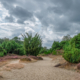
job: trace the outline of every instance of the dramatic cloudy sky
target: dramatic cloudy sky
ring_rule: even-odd
[[[38,31],[38,34],[40,34],[43,40],[43,46],[48,46],[46,47],[50,48],[54,40],[61,41],[62,37],[68,34],[71,34],[69,35],[73,36],[78,33],[80,32],[80,0],[0,0],[0,38],[6,37],[10,38],[14,38],[12,37],[17,36],[22,37],[20,36],[23,32],[23,34],[26,32],[30,32],[28,33],[32,32],[34,36]]]

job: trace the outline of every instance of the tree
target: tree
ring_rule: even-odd
[[[22,34],[24,41],[24,50],[26,55],[33,55],[37,56],[38,55],[40,50],[41,50],[42,44],[42,40],[38,34],[37,34],[33,37],[32,38],[32,34],[25,33],[27,34],[23,35]]]
[[[65,35],[67,36],[63,36],[62,41],[66,41],[71,39],[70,35]]]
[[[17,43],[21,44],[22,42],[19,37],[15,36],[15,37],[11,39],[13,40]]]

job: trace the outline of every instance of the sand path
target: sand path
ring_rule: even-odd
[[[59,68],[53,67],[56,63],[54,61],[53,62],[51,58],[47,57],[43,57],[44,60],[39,61],[32,63],[27,63],[24,68],[17,70],[19,69],[17,69],[10,71],[4,71],[3,73],[4,77],[5,78],[1,79],[0,80],[80,80],[80,74],[75,72],[63,69]]]

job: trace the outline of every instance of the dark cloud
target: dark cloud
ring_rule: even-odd
[[[19,20],[16,22],[20,23],[24,23],[24,21],[29,19],[33,17],[33,13],[20,6],[19,6],[15,3],[18,1],[14,0],[15,1],[11,0],[3,0],[5,1],[1,1],[3,5],[8,11],[10,15],[11,16],[13,16],[17,18]],[[5,17],[10,19],[12,17],[7,17]],[[9,1],[10,1],[10,2],[9,3]],[[15,6],[14,7],[14,5],[15,5]],[[9,21],[9,20],[8,19],[8,21]],[[11,22],[11,21],[10,20],[10,22]]]
[[[17,6],[15,7],[17,8],[13,8],[10,12],[10,14],[15,16],[16,17],[23,19],[27,19],[32,17],[33,16],[31,12],[28,11],[21,7]]]
[[[11,16],[7,16],[6,15],[5,20],[9,22],[14,22],[14,18]]]

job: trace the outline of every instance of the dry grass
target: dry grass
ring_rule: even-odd
[[[15,63],[17,64],[9,64],[5,66],[9,69],[19,69],[24,68],[24,65],[20,63]]]

